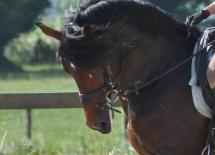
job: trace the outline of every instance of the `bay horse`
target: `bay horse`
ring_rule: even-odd
[[[91,128],[99,131],[104,134],[111,132],[111,116],[109,112],[112,108],[107,105],[107,100],[112,92],[116,92],[119,96],[122,107],[128,122],[127,130],[129,140],[137,152],[142,155],[200,155],[206,143],[210,120],[198,113],[194,107],[191,93],[191,89],[187,84],[190,78],[191,67],[191,62],[189,62],[165,76],[138,90],[138,85],[151,80],[157,77],[192,54],[193,48],[197,38],[193,34],[188,35],[188,27],[184,24],[177,21],[165,12],[158,8],[150,4],[138,1],[130,0],[91,0],[83,6],[76,12],[71,13],[70,19],[61,31],[55,30],[41,23],[35,23],[46,34],[60,41],[59,53],[65,71],[71,75],[75,80],[80,92],[80,98],[84,108],[87,125]],[[194,27],[191,27],[192,31],[195,31],[199,37],[200,31]]]

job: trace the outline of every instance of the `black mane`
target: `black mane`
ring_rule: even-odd
[[[87,1],[83,4],[80,6],[80,10],[82,11],[86,9],[90,6],[95,4],[101,1],[104,1],[102,0],[89,0]]]
[[[119,22],[123,22],[127,24],[132,25],[139,29],[140,31],[144,31],[150,33],[158,34],[161,33],[170,34],[172,31],[182,33],[182,32],[187,33],[188,30],[186,25],[182,24],[177,21],[170,15],[161,9],[147,2],[140,1],[134,0],[91,0],[81,7],[81,12],[77,14],[76,18],[71,20],[76,22],[77,25],[82,26],[87,24],[92,25],[100,25],[109,23],[113,24]]]
[[[118,23],[124,23],[125,25],[129,25],[136,28],[140,33],[148,34],[154,36],[154,37],[162,35],[168,36],[172,39],[177,39],[176,35],[177,36],[182,36],[186,37],[188,33],[188,27],[184,24],[179,22],[174,19],[168,14],[162,10],[148,3],[132,0],[92,0],[87,3],[81,7],[80,11],[72,15],[70,20],[73,24],[70,29],[65,27],[64,32],[64,39],[61,44],[60,49],[60,55],[64,55],[69,58],[73,62],[79,64],[89,62],[88,64],[95,61],[102,53],[105,46],[97,37],[104,29],[111,25]],[[78,33],[74,30],[76,29],[80,30],[79,26],[80,27],[86,25],[90,25],[92,30],[91,37],[75,37]],[[191,35],[188,41],[195,42],[196,40],[195,36]],[[197,36],[201,34],[196,28],[191,28],[196,32]]]

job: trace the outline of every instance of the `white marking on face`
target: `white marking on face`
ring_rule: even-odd
[[[89,78],[93,78],[93,75],[90,73],[88,73]]]

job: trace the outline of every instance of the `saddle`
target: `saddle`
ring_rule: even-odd
[[[202,91],[202,94],[206,102],[211,108],[213,112],[215,112],[213,106],[215,107],[215,96],[214,92],[210,89],[207,79],[207,68],[210,61],[210,60],[215,52],[215,46],[208,46],[205,50],[196,56],[195,66],[197,78],[197,85],[201,87]],[[198,42],[199,42],[197,50],[199,50],[205,47],[211,42],[214,40],[215,40],[215,27],[211,27],[213,28],[207,28],[203,33],[201,37]]]
[[[204,51],[197,55],[195,61],[195,65],[197,80],[197,85],[201,88],[204,99],[212,111],[212,117],[210,121],[210,127],[208,133],[208,137],[206,146],[202,154],[205,154],[207,150],[207,154],[210,155],[215,155],[215,93],[210,88],[207,79],[207,68],[210,61],[215,52],[215,46],[213,45],[208,46],[208,44],[215,40],[215,27],[211,28],[209,28],[204,31],[201,37],[198,41],[197,47],[196,49],[197,51],[205,47],[207,47]]]

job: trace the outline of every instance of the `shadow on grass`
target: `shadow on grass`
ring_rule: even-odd
[[[10,70],[0,73],[0,77],[1,81],[3,79],[7,80],[16,79],[30,79],[37,78],[35,79],[50,77],[69,77],[64,71],[61,66],[60,64],[38,64],[36,65],[32,65],[22,66],[22,69],[18,71]]]

